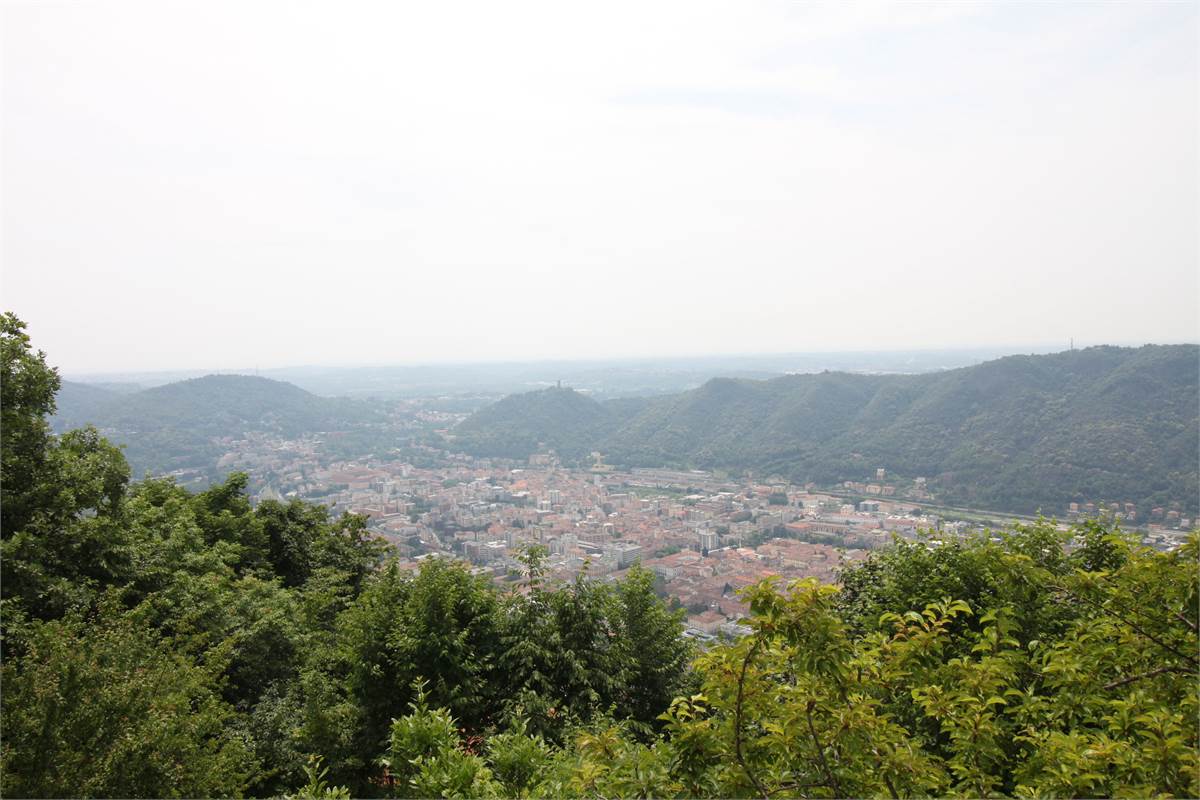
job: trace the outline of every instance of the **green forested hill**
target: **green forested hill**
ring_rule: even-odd
[[[124,445],[135,474],[145,471],[162,472],[183,467],[207,467],[221,451],[212,440],[225,437],[242,438],[247,432],[265,432],[293,436],[309,432],[340,430],[377,419],[379,413],[361,401],[316,396],[289,383],[251,376],[233,375],[209,375],[123,395],[84,384],[65,383],[57,398],[56,428],[63,430],[92,423],[116,443]]]
[[[56,397],[57,411],[49,420],[55,431],[64,431],[92,423],[104,414],[106,406],[120,399],[122,394],[101,386],[64,380]]]
[[[542,442],[571,458],[599,449],[610,462],[644,466],[670,465],[750,470],[823,483],[871,478],[878,466],[903,480],[923,476],[944,501],[1013,511],[1059,513],[1068,502],[1135,502],[1142,508],[1177,501],[1194,516],[1200,483],[1195,456],[1200,430],[1200,348],[1194,345],[1096,348],[1048,355],[1007,357],[972,367],[920,375],[860,375],[833,373],[788,376],[766,381],[714,379],[698,389],[673,396],[601,404],[564,389],[512,396],[467,420],[455,430],[459,445],[472,452],[522,457]]]
[[[478,411],[454,430],[462,446],[479,455],[502,457],[524,457],[537,451],[543,444],[552,447],[565,457],[575,460],[583,457],[601,441],[612,435],[630,414],[645,407],[651,400],[638,398],[600,403],[572,389],[550,388],[544,390],[509,396]]]
[[[364,406],[339,399],[319,397],[288,383],[259,377],[236,375],[209,375],[149,389],[119,399],[105,408],[101,420],[106,426],[126,428],[144,428],[185,425],[211,431],[215,434],[245,430],[275,430],[287,434],[326,429],[364,420],[372,415]]]

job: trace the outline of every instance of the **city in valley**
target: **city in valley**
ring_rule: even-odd
[[[543,568],[550,581],[617,580],[635,563],[655,573],[658,590],[674,607],[686,609],[688,635],[704,642],[746,631],[738,621],[749,614],[737,591],[770,576],[837,583],[840,569],[899,536],[933,543],[1008,525],[1021,518],[976,510],[931,508],[920,478],[900,498],[885,466],[877,469],[874,482],[817,487],[695,470],[612,467],[593,452],[590,467],[566,467],[551,450],[520,460],[479,458],[414,444],[396,451],[395,456],[342,460],[329,457],[320,436],[290,440],[261,435],[225,442],[228,451],[217,464],[222,471],[247,471],[256,502],[297,498],[326,505],[334,515],[348,512],[366,517],[369,531],[390,543],[401,569],[416,569],[425,558],[451,558],[471,563],[474,572],[520,592],[527,567],[520,559],[531,545],[545,548]],[[1139,526],[1144,542],[1164,550],[1181,543],[1191,523],[1176,512],[1154,509],[1155,519]],[[1099,507],[1064,508],[1064,519],[1110,516],[1133,528],[1138,522],[1136,509],[1124,506]],[[454,422],[456,415],[425,411],[415,415],[428,426]]]

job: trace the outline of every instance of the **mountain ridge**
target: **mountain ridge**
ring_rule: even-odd
[[[1024,513],[1057,512],[1069,502],[1130,501],[1140,505],[1179,502],[1194,516],[1198,481],[1194,452],[1200,424],[1200,345],[1148,345],[1138,348],[1104,346],[1044,355],[1009,356],[969,367],[917,375],[864,375],[836,372],[784,376],[763,381],[715,378],[694,390],[625,404],[558,398],[556,407],[581,409],[582,421],[541,413],[545,392],[571,392],[563,388],[510,396],[467,419],[453,431],[457,447],[474,454],[525,458],[541,442],[572,462],[597,449],[613,464],[741,470],[824,484],[872,478],[878,466],[906,481],[926,476],[947,501]]]
[[[88,424],[94,425],[123,447],[135,474],[212,466],[220,452],[212,440],[227,437],[240,438],[250,432],[276,433],[288,437],[331,430],[378,420],[378,412],[356,400],[318,396],[287,382],[254,376],[214,374],[180,381],[125,394],[64,381],[58,397],[58,410],[51,423],[59,431]]]

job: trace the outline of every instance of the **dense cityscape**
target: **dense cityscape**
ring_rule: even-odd
[[[618,580],[635,561],[656,574],[658,592],[674,606],[686,608],[689,635],[702,640],[746,632],[738,623],[749,611],[738,591],[773,575],[785,581],[809,577],[836,584],[840,568],[891,542],[894,535],[938,544],[943,538],[976,535],[1014,521],[1003,514],[934,512],[920,499],[898,497],[886,467],[877,468],[875,483],[847,481],[837,487],[795,486],[779,481],[738,480],[711,471],[640,468],[619,471],[594,452],[590,469],[565,466],[551,450],[520,461],[481,458],[418,445],[421,468],[401,458],[333,459],[324,454],[320,436],[294,440],[258,435],[230,442],[218,465],[222,471],[247,471],[256,501],[301,499],[367,518],[369,531],[386,540],[404,569],[415,569],[427,558],[461,559],[502,586],[517,587],[524,568],[518,558],[531,544],[545,547],[548,577],[566,584],[584,572],[591,579]],[[1060,513],[1064,523],[1102,517],[1139,531],[1145,544],[1161,549],[1177,548],[1186,538],[1191,522],[1174,510],[1155,509],[1140,519],[1132,504],[1072,504]],[[421,411],[416,422],[434,426],[452,424],[463,415]],[[908,491],[929,500],[920,477]]]

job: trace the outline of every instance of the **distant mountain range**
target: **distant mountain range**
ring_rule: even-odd
[[[938,350],[831,352],[516,362],[337,367],[295,367],[254,370],[254,374],[293,384],[315,394],[329,396],[412,397],[465,394],[499,396],[553,386],[560,381],[598,397],[620,397],[674,393],[695,388],[715,376],[764,379],[790,374],[836,370],[870,374],[895,373],[910,374],[973,365],[1012,351],[993,348],[957,348]],[[105,381],[111,386],[157,386],[203,375],[202,370],[95,374],[77,378],[91,386]]]
[[[742,470],[823,484],[872,479],[880,466],[901,483],[923,476],[943,502],[1026,513],[1060,514],[1068,502],[1135,502],[1144,514],[1150,506],[1176,502],[1195,518],[1200,492],[1197,458],[1200,434],[1200,347],[1193,345],[1148,346],[1137,348],[1097,347],[1048,355],[1010,356],[970,367],[916,375],[866,375],[837,372],[786,376],[763,381],[716,378],[693,390],[667,396],[598,401],[570,389],[550,389],[511,396],[477,412],[454,429],[454,446],[476,455],[523,458],[545,445],[569,460],[583,461],[590,451],[600,451],[613,464]]]
[[[379,410],[356,400],[316,396],[288,383],[257,377],[233,375],[212,375],[137,391],[64,381],[57,397],[57,411],[50,423],[59,431],[93,423],[113,441],[124,446],[135,475],[148,471],[161,474],[178,468],[209,468],[224,450],[212,440],[227,437],[240,438],[251,432],[275,433],[288,437],[323,431],[337,431],[380,420]]]

